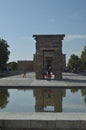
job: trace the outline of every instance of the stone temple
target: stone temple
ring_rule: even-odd
[[[34,69],[36,73],[36,79],[43,79],[44,77],[43,72],[45,72],[47,68],[48,64],[49,65],[52,67],[52,71],[56,80],[62,79],[63,63],[63,58],[64,56],[62,52],[62,40],[64,39],[65,35],[63,34],[58,34],[54,35],[33,35],[33,36],[36,41],[36,53],[34,55]]]

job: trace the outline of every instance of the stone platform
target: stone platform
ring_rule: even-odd
[[[78,114],[74,113],[19,113],[21,114],[17,113],[0,113],[0,130],[34,130],[32,129],[37,130],[86,130],[86,114],[84,113],[76,113]]]
[[[17,87],[19,88],[23,87],[26,88],[41,87],[67,87],[65,88],[70,87],[86,87],[86,76],[81,75],[77,74],[69,73],[63,73],[62,76],[63,74],[63,79],[61,80],[53,80],[55,79],[47,80],[48,79],[41,80],[37,80],[35,77],[35,73],[33,72],[29,72],[31,73],[27,73],[25,78],[24,76],[23,78],[23,74],[18,75],[14,76],[4,77],[6,78],[0,78],[0,87],[13,87],[11,88],[15,87],[13,88]]]

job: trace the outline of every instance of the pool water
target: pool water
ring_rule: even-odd
[[[26,89],[10,89],[0,88],[0,112],[86,112],[86,89],[70,88],[72,89],[58,88],[44,88]]]

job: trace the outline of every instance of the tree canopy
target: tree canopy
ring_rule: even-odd
[[[84,70],[86,70],[86,47],[85,45],[84,49],[81,54],[81,68]]]
[[[79,64],[80,60],[78,56],[74,54],[73,53],[70,57],[69,61],[68,62],[68,67],[71,69],[75,69],[76,71],[79,67]]]
[[[17,70],[18,66],[18,62],[17,64],[14,60],[13,62],[9,62],[8,65],[12,70]]]
[[[81,58],[85,60],[86,60],[86,47],[85,45],[83,52],[82,50]]]
[[[86,70],[86,45],[81,53],[81,56],[79,58],[77,55],[73,54],[71,55],[68,61],[68,68],[71,69],[75,69],[76,71],[79,70]]]
[[[3,40],[5,39],[0,39],[0,70],[4,70],[6,68],[6,64],[9,58],[10,53],[9,49],[8,51],[9,46],[7,42],[8,41]]]

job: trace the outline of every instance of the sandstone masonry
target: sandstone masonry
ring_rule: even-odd
[[[61,34],[57,35],[33,35],[33,36],[36,41],[36,52],[34,56],[34,67],[36,74],[36,78],[39,79],[43,79],[44,77],[43,72],[46,71],[47,65],[49,65],[49,63],[52,67],[53,74],[55,75],[55,79],[62,79],[63,63],[62,45],[62,41],[65,36],[64,34],[60,35]]]

